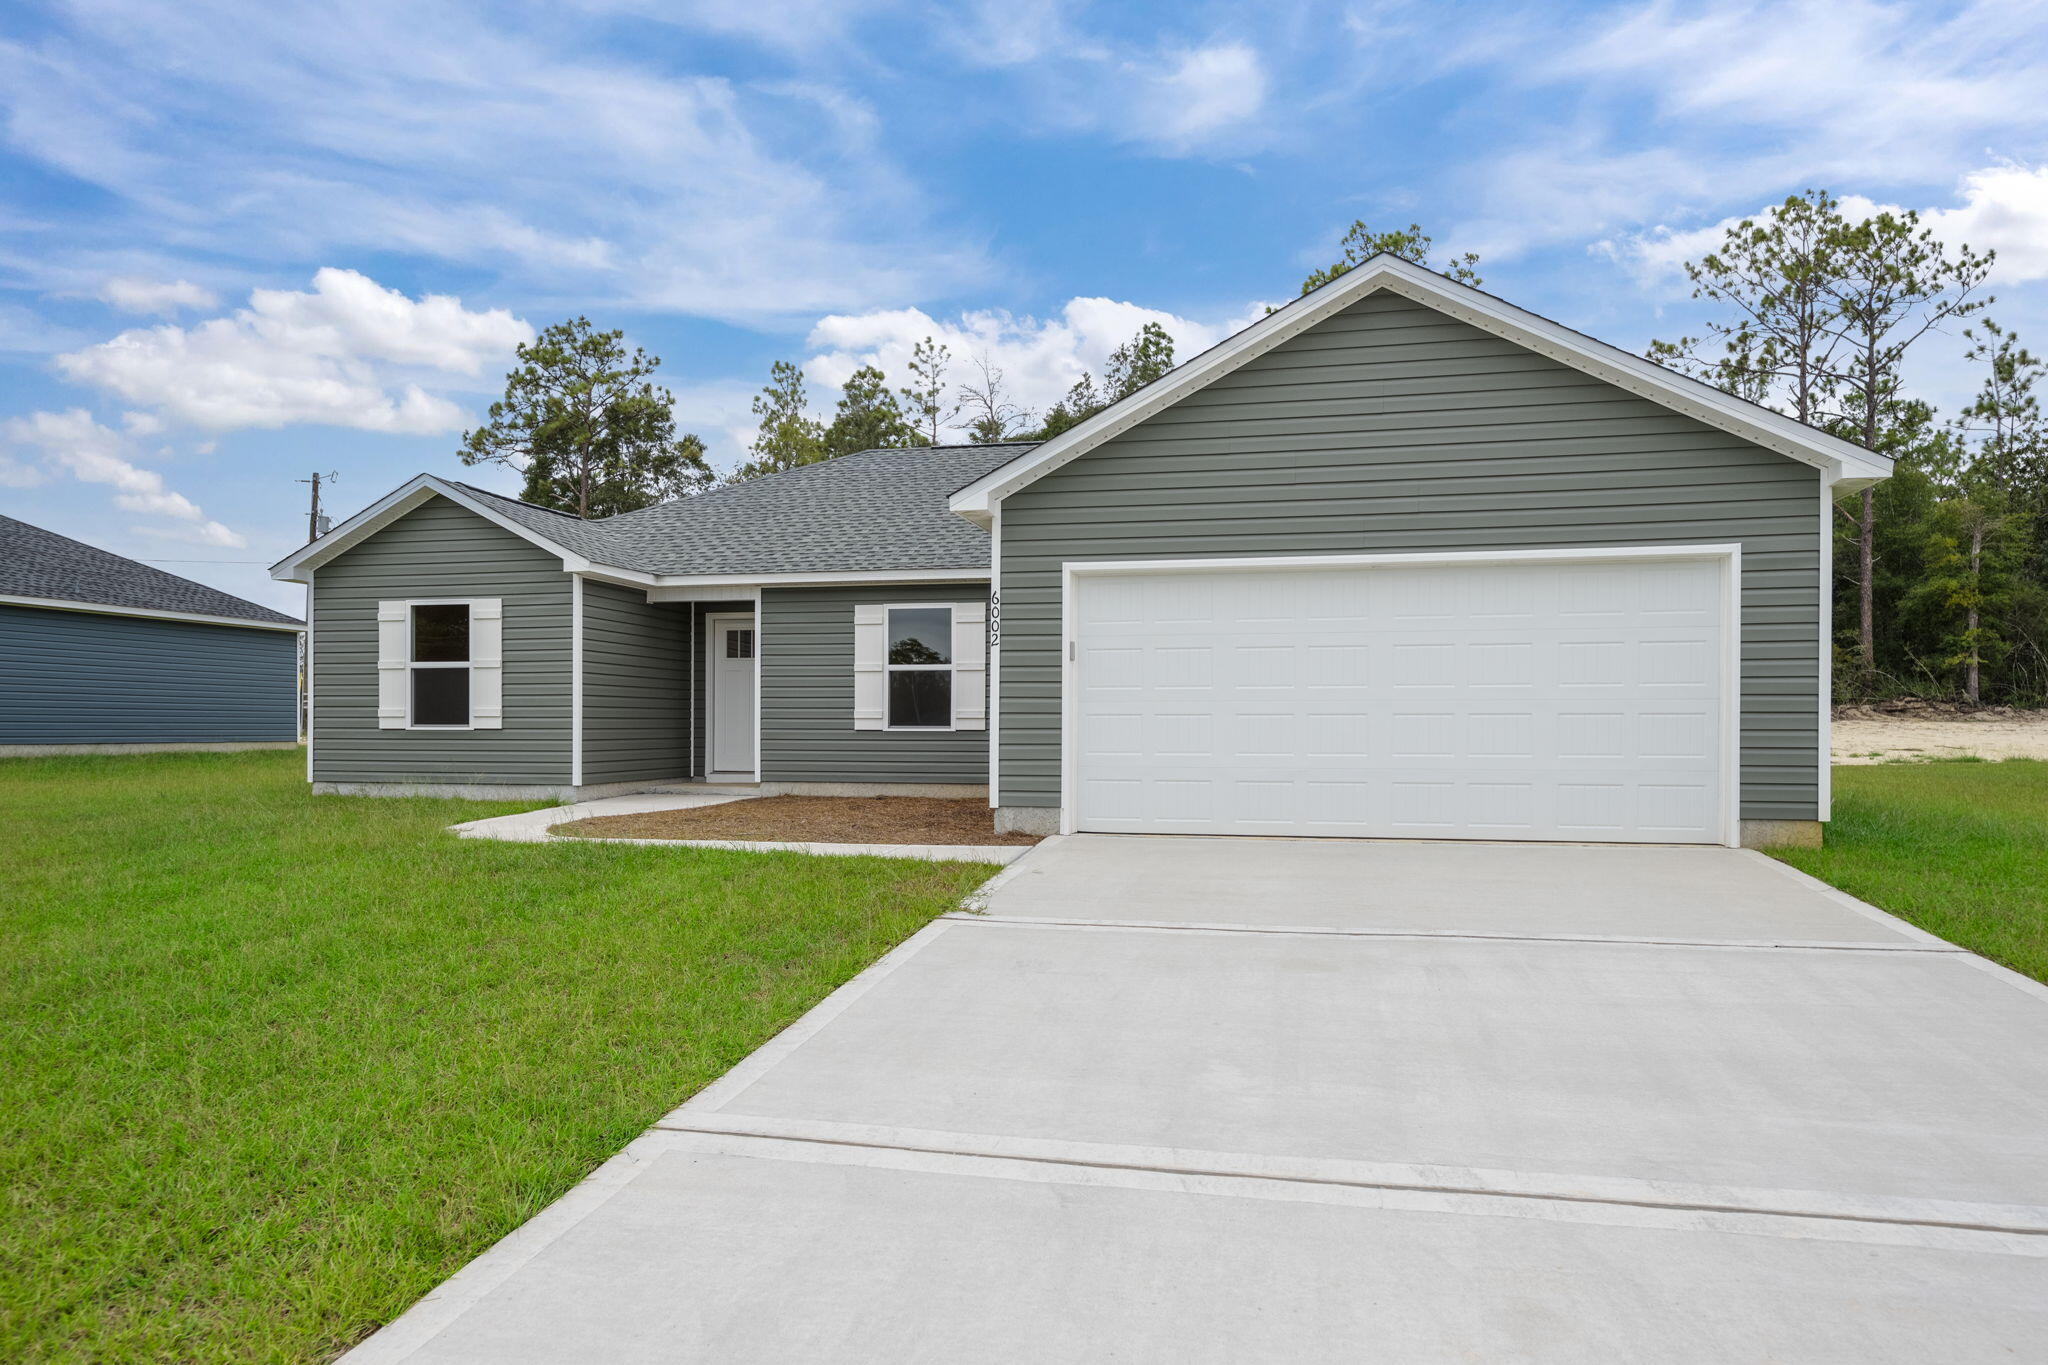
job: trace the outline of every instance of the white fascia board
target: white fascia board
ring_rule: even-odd
[[[740,575],[662,575],[655,578],[648,590],[649,601],[720,600],[721,594],[734,600],[757,597],[760,589],[780,587],[924,583],[986,584],[990,579],[991,571],[984,569],[927,569],[818,571]]]
[[[441,496],[525,540],[562,558],[565,571],[575,572],[590,569],[590,563],[563,546],[506,517],[466,491],[434,476],[422,474],[396,489],[329,532],[274,565],[269,572],[275,580],[305,582],[304,573],[337,556],[435,496]],[[651,576],[640,575],[640,580],[651,580]],[[633,571],[609,571],[629,574]]]
[[[0,604],[53,610],[267,630],[295,633],[301,633],[307,628],[302,624],[262,621],[252,619],[84,602],[13,595],[0,595]]]
[[[1219,378],[1380,289],[1389,290],[1822,471],[1824,482],[1872,483],[1891,474],[1890,460],[1761,407],[1396,257],[1383,254],[1281,308],[1095,416],[974,481],[950,496],[949,510],[987,528],[994,503],[1165,409],[1184,395]]]

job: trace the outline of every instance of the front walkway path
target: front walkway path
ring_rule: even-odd
[[[2048,1333],[2048,991],[1748,852],[1702,849],[1080,837],[1045,844],[989,887],[985,916],[952,916],[921,931],[348,1358],[370,1362],[1585,1360],[1958,1361],[2025,1358]]]

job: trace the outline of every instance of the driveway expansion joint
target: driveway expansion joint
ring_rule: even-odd
[[[1189,922],[1116,920],[1005,915],[978,910],[943,914],[942,920],[1009,926],[1150,932],[1181,932],[1229,935],[1247,934],[1283,936],[1564,943],[1764,950],[1905,953],[1942,956],[1967,955],[1967,950],[1944,942],[1926,943],[1905,941],[1893,943],[1781,940],[1697,939],[1643,936],[1577,934],[1527,934],[1458,930],[1383,929]]]
[[[1622,1196],[1617,1193],[1567,1193],[1483,1184],[1349,1177],[1334,1173],[1310,1174],[1246,1165],[1120,1161],[1097,1155],[1021,1151],[1012,1146],[894,1142],[856,1136],[804,1133],[780,1124],[682,1122],[674,1115],[655,1124],[650,1132],[681,1133],[890,1152],[1232,1181],[1274,1182],[1287,1185],[1391,1191],[1493,1200],[1580,1205],[1842,1224],[1924,1229],[2042,1239],[2037,1255],[2048,1255],[2048,1208],[2023,1211],[2036,1216],[2008,1221],[1767,1206],[1756,1202]]]

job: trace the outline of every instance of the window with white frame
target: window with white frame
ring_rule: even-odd
[[[412,728],[470,727],[472,719],[471,605],[466,602],[412,603],[408,627],[409,644],[408,673],[409,721]]]
[[[953,651],[953,607],[948,604],[888,607],[885,617],[887,729],[949,729],[953,727],[954,656]]]

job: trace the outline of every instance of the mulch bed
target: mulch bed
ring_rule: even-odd
[[[596,838],[752,840],[868,844],[987,845],[1021,846],[1040,842],[1040,836],[997,832],[986,800],[973,798],[775,796],[663,811],[588,818],[553,826],[552,833]]]

